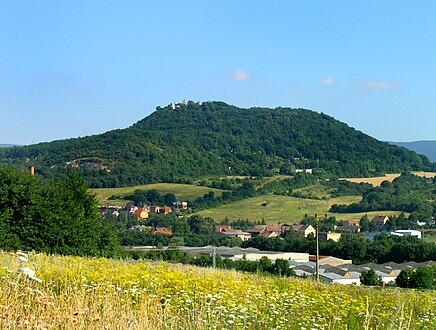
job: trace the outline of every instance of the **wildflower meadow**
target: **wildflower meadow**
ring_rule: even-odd
[[[419,291],[394,288],[374,288],[323,284],[309,279],[278,278],[244,274],[233,271],[200,268],[159,262],[116,260],[101,258],[66,257],[33,253],[0,252],[0,329],[207,329],[436,329],[436,291]]]

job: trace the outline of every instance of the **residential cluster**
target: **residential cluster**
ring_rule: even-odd
[[[286,237],[291,230],[303,237],[316,236],[316,229],[311,225],[300,224],[288,226],[289,225],[271,224],[269,225],[255,225],[251,228],[244,231],[231,228],[229,225],[220,225],[216,226],[216,231],[218,236],[235,237],[239,238],[243,241],[246,241],[253,237],[260,236],[271,238],[282,237]],[[335,231],[323,232],[319,232],[319,241],[326,241],[331,240],[337,242],[341,239],[342,235],[358,233],[361,231],[360,220],[344,220],[341,225],[335,227]],[[386,222],[390,219],[386,216],[375,216],[373,221],[376,232],[370,233],[365,236],[366,239],[373,239],[374,237],[383,233],[389,236],[414,236],[421,239],[421,232],[417,230],[406,230],[386,231]]]
[[[98,210],[102,214],[108,213],[118,217],[123,212],[139,220],[147,220],[150,214],[154,214],[167,215],[172,213],[176,211],[185,210],[188,208],[188,203],[184,201],[178,201],[173,203],[173,207],[156,205],[144,205],[139,207],[134,205],[130,205],[123,208],[116,206],[100,206]],[[166,228],[156,227],[157,228],[152,228],[148,226],[141,225],[131,226],[130,230],[146,231],[150,231],[154,235],[156,234],[173,235],[172,231]],[[178,214],[177,216],[182,216]]]

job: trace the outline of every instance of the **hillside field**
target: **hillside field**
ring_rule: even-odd
[[[0,251],[0,329],[116,329],[149,330],[178,329],[219,330],[254,329],[258,330],[283,329],[436,329],[435,311],[436,303],[436,291],[401,290],[394,288],[378,288],[332,285],[305,279],[265,277],[224,270],[217,270],[157,262],[71,257],[30,253],[9,253]],[[17,270],[25,267],[27,274],[36,270],[36,274],[28,275]]]
[[[212,191],[216,194],[221,194],[224,190],[217,189],[201,186],[185,184],[159,183],[157,184],[139,185],[139,186],[116,188],[106,188],[90,189],[91,192],[95,194],[100,205],[108,205],[123,206],[133,201],[123,199],[124,196],[132,195],[137,189],[146,190],[156,189],[162,196],[168,193],[174,194],[179,201],[192,201],[199,197],[202,197],[209,192]],[[111,200],[107,199],[113,195],[122,197],[121,199]]]
[[[267,195],[259,196],[224,205],[214,208],[201,211],[194,213],[206,217],[210,217],[218,222],[226,218],[231,220],[242,219],[247,219],[253,221],[258,221],[265,219],[266,223],[279,223],[294,224],[301,221],[305,214],[312,215],[316,214],[322,216],[326,213],[330,216],[335,216],[338,220],[359,219],[365,214],[369,215],[370,219],[376,215],[397,215],[401,213],[396,211],[381,211],[361,213],[330,213],[328,211],[333,204],[350,204],[353,202],[357,202],[362,198],[359,196],[350,196],[320,200],[298,198],[292,197],[269,194]],[[266,206],[262,205],[266,202]]]
[[[395,173],[397,174],[387,174],[384,176],[380,177],[358,178],[344,178],[341,180],[346,180],[351,182],[360,183],[368,183],[373,185],[374,186],[380,186],[380,185],[383,181],[387,181],[392,182],[393,180],[401,175],[400,173]],[[432,178],[436,176],[436,172],[424,172],[420,171],[422,172],[411,172],[415,175],[423,177]]]

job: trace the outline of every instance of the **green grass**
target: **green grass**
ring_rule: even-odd
[[[330,198],[331,196],[330,191],[331,189],[322,185],[318,183],[317,184],[293,190],[294,193],[300,193],[302,196],[312,198]]]
[[[429,243],[431,243],[436,244],[436,230],[426,230],[424,231],[423,232],[423,240]]]
[[[317,214],[322,216],[326,213],[330,216],[335,216],[338,220],[355,219],[359,219],[366,213],[371,220],[375,215],[385,215],[400,214],[400,212],[392,211],[383,211],[347,214],[331,213],[328,211],[333,204],[350,204],[354,202],[358,202],[361,198],[360,196],[350,196],[320,200],[315,200],[268,194],[269,195],[258,196],[229,204],[220,206],[216,208],[204,210],[196,213],[202,216],[210,217],[218,222],[226,218],[231,220],[242,219],[248,219],[252,221],[257,221],[265,219],[266,223],[281,223],[294,224],[300,222],[303,217],[307,214],[312,215]],[[266,202],[266,206],[262,205]]]
[[[104,205],[111,204],[109,205],[123,206],[132,201],[126,199],[108,200],[109,197],[115,195],[115,196],[124,197],[133,194],[135,190],[139,189],[144,190],[156,189],[162,196],[168,193],[174,194],[178,200],[185,201],[192,201],[199,197],[201,197],[205,194],[211,191],[215,192],[216,195],[220,195],[223,191],[223,190],[200,186],[185,184],[160,183],[158,184],[152,184],[129,187],[115,188],[106,188],[90,189],[90,191],[96,194],[99,204]]]

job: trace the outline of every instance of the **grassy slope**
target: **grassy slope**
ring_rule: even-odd
[[[361,196],[350,196],[321,200],[306,199],[269,194],[269,195],[258,196],[222,206],[216,208],[204,210],[197,213],[199,215],[211,217],[217,221],[223,220],[227,216],[230,220],[243,219],[248,219],[252,221],[256,221],[264,219],[268,223],[284,223],[291,224],[298,223],[306,214],[315,215],[313,214],[323,215],[326,213],[331,216],[335,216],[338,220],[353,219],[360,219],[365,213],[342,214],[336,213],[329,213],[328,211],[333,204],[349,204],[360,200]],[[370,218],[376,215],[383,215],[400,214],[400,212],[392,211],[367,212]],[[268,206],[262,206],[265,201]]]
[[[30,254],[27,262],[19,261],[17,254],[0,252],[0,329],[142,329],[146,330],[181,329],[232,329],[364,329],[435,329],[434,307],[436,303],[435,291],[398,290],[390,288],[369,288],[352,286],[330,285],[306,279],[271,278],[228,271],[154,262],[111,260],[100,258],[61,257],[54,255]],[[36,275],[42,282],[30,281],[17,273],[18,267],[29,267],[36,270]]]
[[[106,200],[112,195],[124,197],[124,196],[133,194],[135,190],[139,189],[146,190],[156,189],[162,196],[168,193],[172,193],[176,196],[178,200],[187,201],[192,201],[199,197],[201,197],[205,194],[211,191],[215,192],[215,194],[219,195],[224,191],[222,190],[201,186],[197,186],[186,184],[180,184],[160,183],[158,184],[153,184],[119,188],[110,188],[90,189],[91,192],[95,193],[100,204],[104,205],[108,204],[113,205],[123,206],[131,201],[123,199],[117,200]]]

